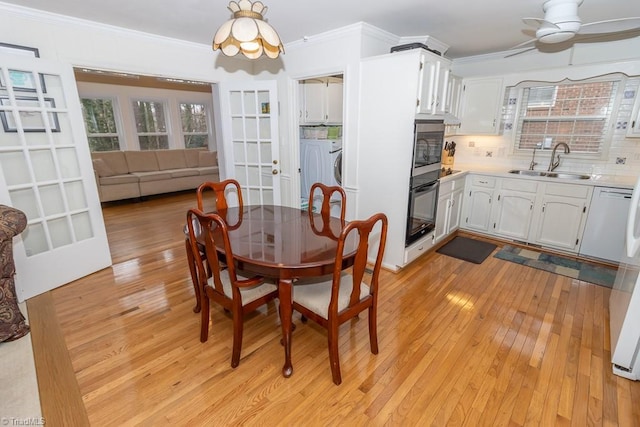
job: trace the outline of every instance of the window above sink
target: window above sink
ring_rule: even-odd
[[[569,145],[572,153],[598,155],[604,151],[604,143],[610,131],[609,125],[618,94],[620,79],[609,78],[608,80],[602,80],[547,84],[542,83],[530,84],[522,88],[516,121],[515,150],[543,149],[550,150],[561,141]]]

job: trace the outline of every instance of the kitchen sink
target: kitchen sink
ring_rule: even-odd
[[[547,172],[540,171],[524,170],[510,170],[509,173],[514,174],[529,176],[546,176]]]
[[[589,179],[592,177],[589,175],[580,174],[572,173],[565,173],[547,172],[545,176],[553,178],[566,179],[576,179],[581,180],[585,179]]]
[[[557,172],[538,171],[526,170],[509,170],[508,173],[521,175],[528,176],[536,176],[554,178],[563,179],[586,180],[592,177],[589,175],[573,173]]]

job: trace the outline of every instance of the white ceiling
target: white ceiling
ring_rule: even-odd
[[[368,2],[349,0],[262,0],[268,8],[265,18],[279,33],[285,44],[309,36],[362,21],[399,36],[416,36],[429,35],[450,46],[445,57],[454,58],[503,51],[530,38],[531,29],[522,22],[523,17],[543,17],[542,5],[544,0],[374,0]],[[198,0],[2,0],[9,3],[189,41],[210,44],[216,29],[231,16],[226,1]],[[585,0],[577,12],[584,23],[625,17],[640,16],[640,0]]]

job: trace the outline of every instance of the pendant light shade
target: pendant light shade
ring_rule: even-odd
[[[224,22],[214,36],[213,45],[213,50],[220,49],[226,56],[234,56],[241,53],[250,59],[256,59],[263,55],[273,59],[278,57],[280,53],[284,53],[283,45],[278,34],[263,18],[268,8],[260,1],[252,2],[248,0],[230,1],[228,8],[233,14],[233,19]]]

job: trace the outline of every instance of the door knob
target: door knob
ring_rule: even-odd
[[[277,175],[278,174],[278,170],[274,169],[273,168],[272,173],[273,175]]]

